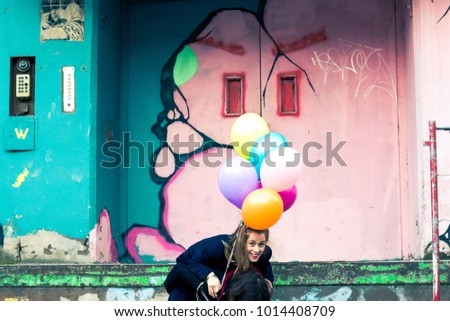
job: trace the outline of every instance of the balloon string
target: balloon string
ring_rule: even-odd
[[[258,35],[259,39],[259,97],[259,110],[260,108],[259,114],[262,118],[262,57],[261,38],[261,24],[258,31],[259,33]]]
[[[243,224],[243,220],[241,220],[238,226],[236,235],[234,240],[233,243],[232,249],[229,257],[228,260],[226,268],[222,278],[221,284],[223,287],[224,280],[227,274],[227,272],[229,268],[234,252],[237,241],[238,236],[239,232],[239,230],[242,226]]]

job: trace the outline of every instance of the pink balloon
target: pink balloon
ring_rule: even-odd
[[[283,212],[285,212],[294,204],[297,197],[297,190],[296,185],[293,185],[292,187],[286,190],[279,192],[278,192],[282,199],[283,203]]]

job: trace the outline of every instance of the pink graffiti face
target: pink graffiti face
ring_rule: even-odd
[[[161,88],[166,92],[162,95],[165,108],[160,117],[164,122],[155,124],[156,132],[166,133],[159,138],[168,144],[156,152],[156,163],[154,169],[153,178],[164,184],[164,201],[161,219],[165,230],[175,242],[186,247],[208,235],[226,233],[234,230],[241,219],[240,210],[225,200],[218,187],[217,182],[219,164],[236,155],[231,147],[230,128],[239,115],[249,112],[263,115],[268,121],[279,119],[280,89],[279,75],[284,75],[289,79],[298,78],[294,86],[299,86],[300,79],[299,68],[285,57],[278,55],[278,46],[262,27],[254,14],[240,10],[223,10],[215,15],[204,27],[178,54],[173,62],[167,65],[167,73],[172,72],[174,85]],[[310,36],[303,42],[284,42],[282,47],[291,52],[325,39],[323,30],[318,37]],[[260,254],[253,250],[248,255],[256,261]],[[299,116],[294,111],[290,110],[288,116]],[[289,99],[293,105],[297,99]]]
[[[180,51],[173,68],[177,90],[173,90],[173,101],[176,107],[165,111],[168,120],[166,140],[169,147],[161,149],[156,158],[169,161],[165,164],[176,164],[179,158],[191,155],[182,167],[170,166],[156,166],[155,174],[162,179],[171,177],[165,187],[165,207],[163,217],[164,224],[176,243],[190,245],[203,236],[233,231],[240,221],[240,210],[225,201],[217,186],[218,164],[235,155],[232,149],[222,147],[231,146],[230,135],[231,127],[238,116],[242,113],[251,112],[259,114],[263,111],[262,101],[271,108],[265,109],[269,118],[278,117],[276,108],[278,99],[277,81],[271,78],[272,74],[285,73],[296,68],[291,64],[287,64],[285,59],[276,59],[274,52],[276,45],[260,27],[260,23],[253,14],[238,10],[227,10],[216,15],[191,43]],[[210,157],[211,153],[196,153],[200,148],[204,148],[210,139],[215,142],[214,161]],[[263,87],[267,96],[263,97]],[[190,214],[184,216],[186,209]]]

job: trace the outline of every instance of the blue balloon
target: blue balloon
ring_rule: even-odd
[[[257,140],[252,147],[250,151],[250,156],[249,160],[256,169],[258,175],[258,179],[260,179],[260,169],[263,162],[267,154],[274,149],[278,148],[283,145],[287,147],[288,144],[284,136],[276,132],[270,132],[264,135],[257,139]]]

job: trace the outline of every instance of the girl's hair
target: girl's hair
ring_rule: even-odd
[[[246,248],[246,244],[249,236],[252,231],[259,234],[264,234],[267,242],[269,239],[269,229],[257,230],[253,229],[242,223],[241,223],[236,230],[230,237],[228,243],[224,242],[225,252],[225,256],[229,262],[233,262],[236,267],[236,271],[246,271],[249,269],[251,262],[250,262]]]
[[[271,294],[267,283],[263,276],[259,273],[251,270],[248,270],[243,272],[239,272],[231,279],[232,283],[227,291],[226,300],[233,301],[270,301],[271,298]]]

